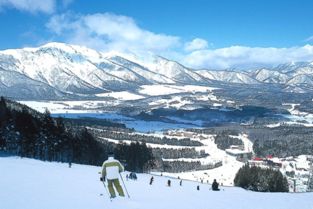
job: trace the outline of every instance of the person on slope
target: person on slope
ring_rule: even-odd
[[[168,180],[167,182],[167,186],[170,187],[171,187],[171,180]]]
[[[152,176],[150,179],[150,183],[149,183],[151,186],[154,180],[154,177]]]
[[[218,188],[219,184],[217,182],[215,178],[212,184],[212,190],[214,191],[218,191],[221,189]]]
[[[100,180],[102,181],[106,181],[104,180],[107,179],[108,185],[108,189],[110,193],[112,199],[116,197],[114,187],[113,189],[113,184],[116,189],[119,195],[120,196],[125,197],[123,189],[120,184],[119,179],[119,173],[124,171],[124,168],[118,160],[114,159],[114,155],[113,153],[109,153],[108,158],[109,159],[105,161],[102,166],[102,171]]]

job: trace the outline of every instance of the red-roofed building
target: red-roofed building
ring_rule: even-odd
[[[258,157],[254,157],[253,160],[256,161],[263,161],[263,159]]]

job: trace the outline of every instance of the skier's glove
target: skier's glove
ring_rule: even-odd
[[[105,181],[105,177],[100,177],[100,181]]]

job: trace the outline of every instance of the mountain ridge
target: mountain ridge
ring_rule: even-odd
[[[304,92],[313,89],[313,62],[287,63],[279,65],[273,68],[260,68],[256,70],[235,70],[227,69],[223,70],[193,69],[185,66],[178,62],[156,55],[149,55],[149,61],[144,61],[137,57],[133,58],[129,58],[130,56],[115,52],[105,53],[100,52],[81,46],[52,42],[36,48],[11,49],[0,51],[0,68],[17,76],[16,72],[25,76],[25,83],[24,88],[30,91],[37,89],[29,84],[35,81],[42,83],[41,90],[44,92],[51,88],[55,89],[65,98],[71,95],[74,97],[95,97],[96,94],[114,91],[136,90],[145,85],[154,85],[158,84],[175,85],[190,85],[208,86],[216,84],[223,84],[262,85],[273,84],[282,85],[286,91],[293,91],[289,89],[297,88]],[[0,84],[0,92],[6,94],[5,87]],[[35,94],[31,96],[40,99],[46,96]],[[18,85],[13,82],[11,87],[15,88]],[[4,96],[13,96],[11,92]],[[23,86],[23,81],[18,84]],[[4,80],[4,74],[1,79]]]

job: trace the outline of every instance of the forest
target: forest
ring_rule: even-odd
[[[99,141],[86,128],[79,126],[73,126],[68,123],[65,124],[63,118],[52,118],[48,110],[43,114],[29,108],[16,102],[1,97],[0,102],[0,155],[14,155],[24,157],[33,158],[46,161],[52,161],[93,165],[101,165],[107,158],[107,154],[111,151],[116,152],[118,159],[124,162],[126,168],[132,171],[141,171],[149,169],[153,164],[153,158],[151,149],[146,146],[145,143],[134,142],[129,145],[125,144],[117,144]]]

